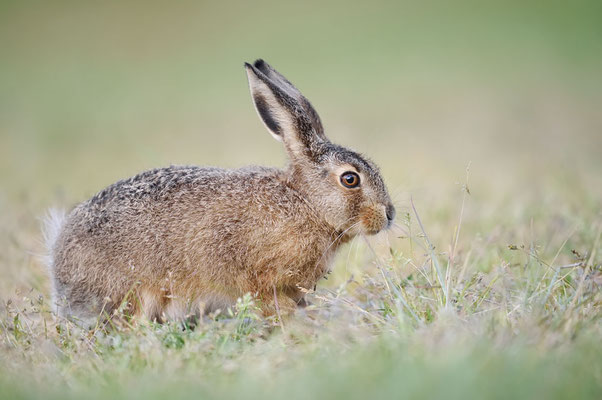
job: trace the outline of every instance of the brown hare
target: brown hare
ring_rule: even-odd
[[[290,160],[286,169],[253,166],[232,170],[211,167],[175,166],[150,170],[107,187],[90,199],[78,205],[66,216],[54,212],[47,220],[45,228],[53,290],[53,306],[59,315],[88,324],[126,304],[131,315],[141,315],[157,321],[178,320],[234,305],[238,297],[249,292],[257,296],[265,314],[290,313],[299,305],[304,304],[304,296],[327,272],[337,248],[358,234],[375,234],[391,225],[395,210],[377,166],[359,154],[330,142],[325,135],[319,116],[305,97],[286,79],[261,59],[252,65],[245,63],[251,93],[257,112],[273,137],[282,142]]]

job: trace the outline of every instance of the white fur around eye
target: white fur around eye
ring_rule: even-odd
[[[344,186],[342,182],[341,181],[342,175],[347,172],[349,172],[356,173],[359,177],[359,185],[355,187],[357,187],[361,186],[364,181],[364,177],[361,173],[356,170],[356,168],[349,164],[344,164],[336,167],[335,170],[336,178],[340,186],[347,189],[349,189],[349,187]]]

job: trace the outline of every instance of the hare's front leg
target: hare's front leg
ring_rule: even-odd
[[[293,300],[298,308],[304,308],[310,304],[305,298],[307,291],[302,288],[298,286],[294,287],[290,286],[283,289],[281,292]]]
[[[297,301],[290,296],[287,290],[284,290],[273,287],[271,291],[263,296],[262,309],[264,316],[276,316],[284,318],[294,313],[298,306]]]

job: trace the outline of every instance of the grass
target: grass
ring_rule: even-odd
[[[370,7],[335,3],[309,7],[266,1],[257,6],[184,2],[169,7],[131,2],[89,4],[0,2],[0,181],[0,398],[311,398],[602,398],[602,175],[601,142],[602,34],[599,2],[548,3],[456,3],[452,10],[443,3],[380,2]],[[52,314],[48,306],[48,280],[39,258],[43,251],[39,220],[49,206],[71,207],[112,182],[147,168],[173,163],[236,166],[251,164],[283,165],[282,150],[257,121],[247,92],[242,63],[261,56],[278,68],[305,92],[319,111],[331,139],[369,154],[380,166],[398,210],[396,226],[386,234],[355,240],[341,249],[332,274],[307,296],[314,305],[281,322],[256,317],[254,298],[246,296],[234,307],[190,330],[176,324],[123,323],[106,330],[84,331]]]

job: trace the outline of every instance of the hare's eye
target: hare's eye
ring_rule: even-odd
[[[354,188],[358,186],[360,182],[360,179],[357,173],[353,172],[346,172],[341,175],[340,180],[343,186],[344,186],[348,188]]]

